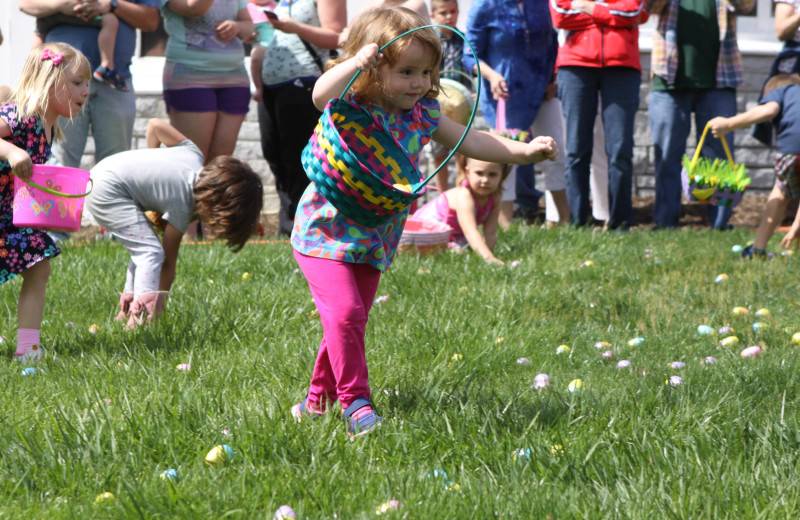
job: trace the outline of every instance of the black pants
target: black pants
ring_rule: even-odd
[[[258,115],[261,138],[262,152],[275,178],[277,192],[280,197],[279,234],[287,235],[291,233],[298,202],[309,182],[301,162],[301,153],[308,142],[321,114],[312,101],[313,82],[303,82],[301,86],[297,83],[271,88],[265,87],[263,91],[263,103],[259,106]]]

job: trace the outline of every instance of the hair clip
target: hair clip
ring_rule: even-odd
[[[57,53],[52,52],[49,48],[45,48],[42,52],[40,59],[43,61],[52,60],[52,66],[58,66],[63,59],[63,54]]]

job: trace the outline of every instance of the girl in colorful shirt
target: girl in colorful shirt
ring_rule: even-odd
[[[457,187],[450,189],[427,203],[412,216],[409,220],[439,222],[449,225],[451,229],[450,243],[452,247],[463,247],[468,245],[488,262],[503,265],[505,264],[494,256],[493,251],[496,243],[498,222],[502,199],[502,185],[511,170],[511,165],[486,162],[467,158],[460,154],[456,156],[458,169]],[[483,236],[478,228],[483,225]]]
[[[323,325],[323,335],[307,396],[291,410],[296,419],[325,413],[330,403],[340,400],[351,439],[369,432],[384,422],[371,407],[364,339],[368,315],[382,274],[391,264],[409,210],[402,210],[378,227],[369,228],[346,217],[311,183],[299,202],[291,241],[296,259],[308,282]],[[330,99],[339,95],[358,70],[364,71],[353,84],[352,92],[340,101],[368,110],[376,121],[388,128],[405,148],[412,160],[417,162],[421,146],[433,139],[451,148],[455,147],[466,128],[440,115],[437,100],[441,46],[436,32],[429,28],[413,32],[379,52],[379,47],[410,30],[426,24],[419,15],[405,8],[381,8],[365,12],[355,21],[342,55],[316,83],[313,94],[315,104],[321,111]],[[539,136],[528,145],[481,132],[470,132],[459,149],[465,155],[487,161],[523,164],[556,158],[558,152],[553,139]],[[414,169],[409,179],[409,183],[419,183],[419,173]]]
[[[13,224],[14,174],[24,180],[31,179],[34,164],[44,164],[50,156],[51,145],[54,140],[63,138],[57,117],[73,118],[78,114],[88,98],[91,69],[87,59],[72,46],[62,43],[49,43],[31,50],[11,101],[0,106],[0,285],[20,274],[23,278],[17,309],[18,320],[16,360],[26,362],[40,359],[43,352],[40,346],[40,331],[46,295],[46,286],[51,270],[49,259],[62,252],[45,231],[18,227]]]

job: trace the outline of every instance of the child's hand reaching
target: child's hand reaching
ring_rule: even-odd
[[[115,318],[116,321],[121,321],[127,318],[129,314],[131,304],[133,303],[134,297],[133,293],[124,293],[124,292],[120,294],[119,307],[120,311]]]
[[[548,136],[536,136],[527,146],[527,155],[534,162],[540,162],[544,160],[549,160],[553,161],[557,158],[559,153],[558,148],[553,138]]]
[[[32,175],[32,168],[33,164],[31,159],[27,152],[17,147],[12,147],[14,148],[8,155],[7,159],[14,173],[23,180],[29,180]]]
[[[355,56],[355,63],[358,69],[362,71],[367,71],[377,67],[384,56],[379,51],[378,44],[372,43],[361,48]]]
[[[781,245],[786,249],[790,249],[793,241],[798,241],[795,245],[795,250],[799,250],[797,249],[800,248],[800,233],[798,233],[800,230],[800,226],[795,225],[793,224],[788,232],[781,241]]]

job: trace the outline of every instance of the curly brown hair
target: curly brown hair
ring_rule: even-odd
[[[215,158],[203,168],[193,189],[195,201],[195,212],[208,229],[211,238],[224,238],[234,253],[240,251],[248,239],[256,232],[263,205],[263,187],[260,177],[252,170],[248,164],[234,157],[222,155]]]

